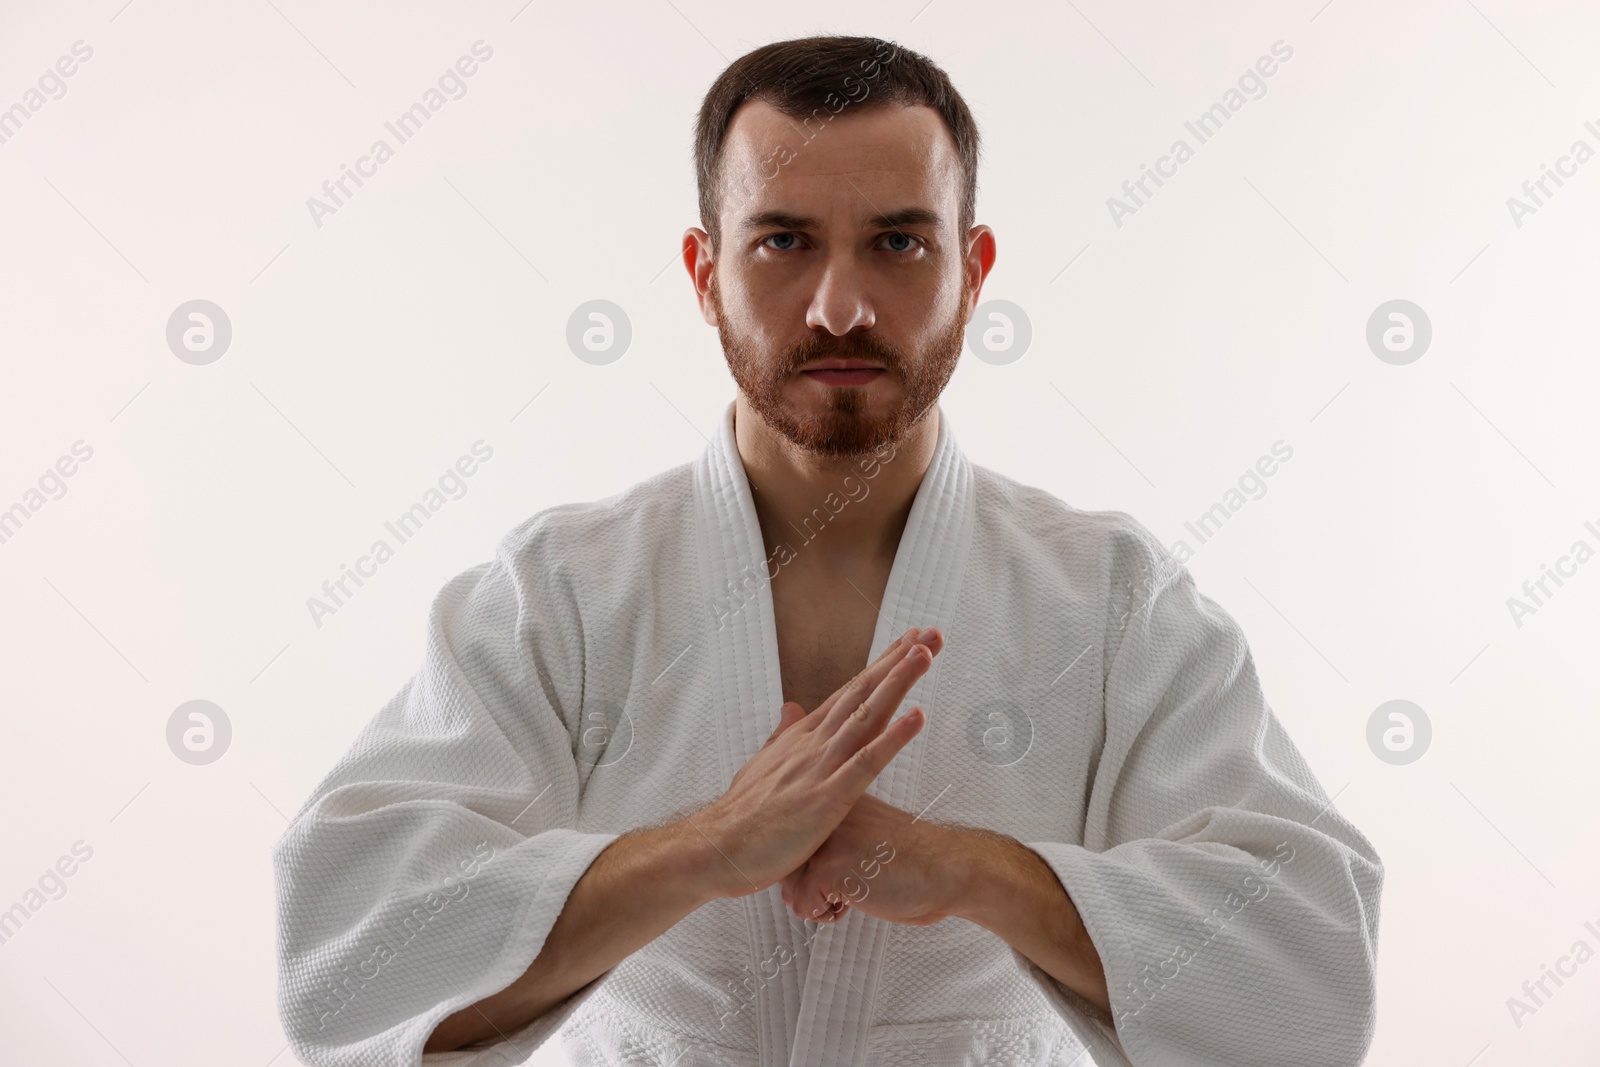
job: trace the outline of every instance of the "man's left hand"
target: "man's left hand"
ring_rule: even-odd
[[[810,858],[781,881],[783,900],[799,918],[823,922],[835,921],[852,908],[888,921],[911,925],[930,925],[950,916],[958,893],[959,869],[956,852],[961,846],[954,832],[924,821],[869,794],[863,794],[846,817]]]

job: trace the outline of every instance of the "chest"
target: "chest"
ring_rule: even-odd
[[[633,582],[594,602],[582,662],[581,700],[569,723],[581,790],[578,830],[621,833],[718,797],[767,736],[778,717],[774,697],[813,710],[864,667],[879,626],[895,637],[911,626],[938,625],[946,643],[912,702],[924,709],[928,722],[898,758],[920,781],[916,812],[939,798],[927,817],[989,828],[1025,840],[1079,841],[1106,738],[1104,646],[1109,623],[1102,574],[1075,582],[1044,569],[1001,530],[986,533],[995,548],[966,561],[960,586],[934,602],[922,592],[932,584],[927,572],[910,571],[884,607],[891,560],[877,573],[821,556],[818,544],[769,575],[770,617],[759,605],[760,587],[716,610],[701,608],[698,568],[657,572],[654,586]],[[778,659],[756,653],[764,641],[773,642]],[[529,751],[550,746],[530,734]],[[817,564],[802,572],[809,552]]]
[[[784,701],[794,700],[810,712],[866,666],[878,618],[877,609],[889,576],[885,568],[881,574],[874,572],[849,576],[799,573],[782,575],[772,587]]]

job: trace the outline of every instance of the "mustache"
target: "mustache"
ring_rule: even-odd
[[[815,360],[831,358],[868,360],[879,364],[891,371],[899,368],[902,362],[898,352],[880,343],[873,338],[857,335],[852,337],[842,338],[827,337],[808,341],[790,352],[786,367],[786,372],[798,372],[802,366]]]

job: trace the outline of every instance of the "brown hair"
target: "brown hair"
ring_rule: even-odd
[[[711,235],[713,248],[719,248],[722,193],[721,157],[726,134],[739,107],[749,100],[760,100],[801,121],[807,143],[833,117],[849,107],[929,106],[939,113],[954,142],[962,169],[959,235],[964,236],[974,222],[980,135],[970,110],[943,70],[923,55],[879,38],[828,36],[773,42],[739,57],[724,70],[706,94],[695,123],[695,160],[702,227]],[[788,161],[774,153],[773,162]]]

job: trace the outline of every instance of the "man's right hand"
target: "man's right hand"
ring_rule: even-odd
[[[903,659],[910,644],[908,634],[809,715],[793,701],[784,706],[779,727],[735,777],[727,793],[697,813],[664,826],[625,832],[601,852],[574,886],[535,960],[512,985],[452,1014],[437,1025],[423,1051],[448,1051],[518,1029],[546,1012],[713,898],[746,895],[775,883],[810,858],[839,825],[878,774],[923,725],[920,713],[907,714],[886,730],[884,726],[943,644],[937,630],[929,630],[913,660]]]
[[[736,773],[726,794],[690,818],[721,855],[712,857],[718,896],[736,897],[751,894],[777,882],[807,860],[842,821],[877,776],[922,727],[925,715],[916,707],[889,726],[890,718],[942,647],[942,635],[930,628],[918,641],[913,630],[892,644],[881,656],[809,714],[792,700],[783,706],[779,726],[754,756]]]

